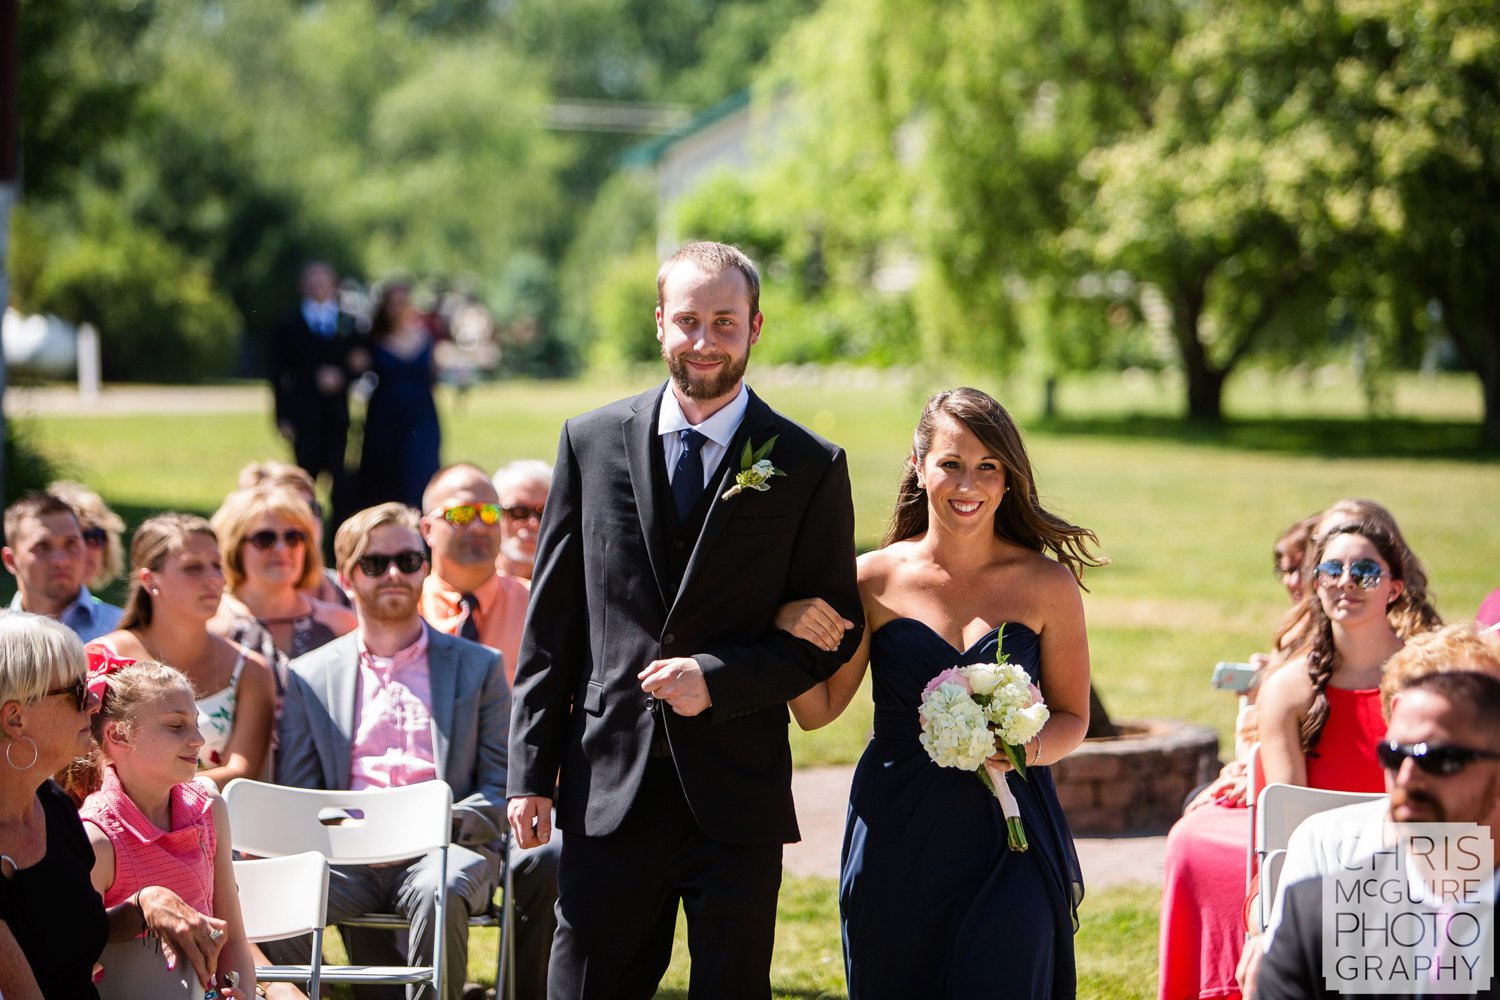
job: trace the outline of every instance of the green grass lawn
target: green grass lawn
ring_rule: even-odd
[[[1346,496],[1374,497],[1393,511],[1427,570],[1438,609],[1450,621],[1470,617],[1485,593],[1500,584],[1500,535],[1493,528],[1500,464],[1477,449],[1478,385],[1469,377],[1401,378],[1394,387],[1399,416],[1367,421],[1355,382],[1337,372],[1280,381],[1251,372],[1232,381],[1226,402],[1229,425],[1207,430],[1171,420],[1181,394],[1170,378],[1082,378],[1063,385],[1060,417],[1038,420],[1034,387],[973,379],[1011,405],[1025,430],[1044,504],[1096,532],[1112,564],[1089,574],[1086,601],[1095,680],[1113,716],[1185,718],[1215,727],[1227,739],[1233,716],[1232,700],[1206,686],[1211,664],[1265,648],[1286,601],[1271,573],[1271,541],[1286,524]],[[161,413],[99,417],[47,415],[24,420],[37,443],[134,521],[161,508],[212,511],[245,461],[286,454],[265,412],[182,415],[164,398]],[[763,372],[754,382],[765,400],[843,445],[849,452],[860,548],[877,545],[921,401],[934,388],[959,382],[850,373]],[[652,383],[654,372],[630,382],[505,383],[442,399],[446,461],[469,459],[491,468],[516,457],[552,456],[561,419]],[[1114,999],[1154,994],[1157,889],[1097,892],[1086,899],[1078,941],[1082,996]],[[790,878],[783,892],[774,983],[784,997],[844,996],[833,883]],[[793,734],[799,764],[855,760],[866,738],[871,714],[867,696],[834,725],[816,734]],[[685,949],[680,948],[661,995],[684,997],[687,980]],[[481,977],[495,946],[480,938],[471,951]]]

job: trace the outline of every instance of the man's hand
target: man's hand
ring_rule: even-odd
[[[340,367],[333,365],[319,365],[315,370],[315,383],[322,394],[328,396],[334,396],[344,391],[347,381],[344,372]]]
[[[696,716],[710,707],[712,703],[702,671],[695,658],[677,657],[653,661],[638,675],[643,691],[670,705],[674,712],[683,716]]]
[[[508,800],[507,816],[517,844],[522,848],[533,848],[549,842],[551,835],[551,815],[552,799],[540,796],[520,796]]]

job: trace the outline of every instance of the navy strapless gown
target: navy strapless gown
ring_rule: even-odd
[[[933,764],[920,744],[917,712],[923,688],[940,671],[958,665],[995,660],[998,629],[960,652],[920,620],[899,617],[877,630],[870,640],[875,732],[854,774],[843,851],[840,897],[849,1000],[906,1000],[926,996],[954,1000],[1047,1000],[1076,996],[1073,935],[1084,886],[1072,840],[1048,767],[1029,768],[1027,781],[1011,780],[1031,850],[1011,853],[999,804],[974,774]],[[1039,677],[1039,638],[1023,625],[1009,624],[1004,628],[1004,649],[1036,681]]]

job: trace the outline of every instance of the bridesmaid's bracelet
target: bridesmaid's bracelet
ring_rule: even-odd
[[[1036,736],[1036,748],[1034,757],[1031,763],[1033,767],[1036,766],[1040,759],[1042,751],[1042,745],[1041,734],[1039,731]]]

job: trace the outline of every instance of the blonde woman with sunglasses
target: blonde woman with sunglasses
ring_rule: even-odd
[[[285,663],[354,629],[355,615],[345,607],[313,598],[310,593],[323,578],[321,556],[316,542],[317,530],[305,498],[289,487],[264,485],[231,492],[211,520],[224,556],[226,592],[210,628],[217,633],[258,651],[276,670],[278,692],[283,687]]]
[[[220,787],[236,777],[262,778],[268,757],[274,713],[274,683],[268,662],[256,652],[211,632],[207,624],[217,614],[225,586],[225,573],[214,529],[203,517],[168,512],[148,519],[138,528],[132,541],[129,591],[119,629],[90,644],[120,659],[131,661],[151,660],[168,664],[185,674],[193,687],[205,743],[199,751],[199,775]]]

